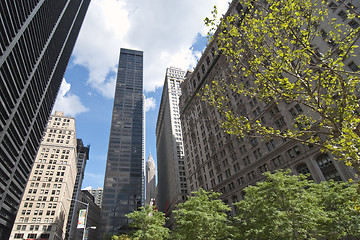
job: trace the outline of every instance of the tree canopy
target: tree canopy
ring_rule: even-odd
[[[174,233],[173,235],[175,239],[194,240],[199,239],[206,240],[231,239],[231,230],[232,228],[226,212],[230,211],[230,207],[220,200],[218,198],[220,194],[212,191],[208,192],[200,188],[198,191],[192,193],[186,202],[178,204],[177,208],[174,212],[176,221]]]
[[[127,219],[128,217],[130,221],[130,226],[137,229],[132,235],[132,239],[141,240],[160,240],[169,238],[169,229],[164,227],[166,218],[165,219],[165,214],[156,210],[151,205],[146,205],[145,207],[141,207],[139,211],[135,211],[126,215]]]
[[[358,165],[360,160],[359,113],[359,98],[358,91],[360,76],[359,67],[349,61],[349,57],[354,57],[358,52],[358,46],[360,35],[360,28],[355,24],[350,24],[353,19],[360,16],[353,6],[345,1],[336,2],[344,9],[342,17],[334,17],[333,13],[327,5],[329,1],[313,0],[270,0],[264,1],[240,0],[235,13],[223,18],[216,33],[211,32],[212,41],[216,42],[218,46],[218,53],[226,56],[229,66],[227,79],[215,80],[206,86],[204,98],[221,112],[223,116],[222,126],[229,133],[242,136],[246,135],[256,137],[277,137],[291,139],[305,143],[319,146],[325,151],[332,152],[339,160],[343,160],[349,165]],[[229,89],[235,93],[252,98],[256,98],[263,102],[276,105],[280,103],[296,103],[304,109],[294,119],[295,124],[285,129],[281,129],[268,123],[262,122],[260,118],[236,114],[228,105],[228,99],[225,93]],[[215,21],[207,18],[206,23],[216,29],[218,25]],[[346,68],[351,65],[352,71]],[[212,12],[216,15],[216,9]],[[345,18],[348,23],[343,22]]]
[[[135,239],[140,240],[155,239],[197,240],[238,239],[274,239],[278,240],[319,239],[360,239],[360,201],[357,197],[357,184],[351,181],[347,182],[323,181],[318,185],[304,175],[293,175],[290,170],[284,170],[273,173],[266,172],[264,181],[260,182],[253,186],[249,186],[244,189],[245,193],[244,199],[234,204],[236,208],[236,216],[232,218],[227,214],[230,210],[229,206],[219,199],[220,193],[200,189],[192,194],[186,202],[179,204],[174,212],[175,216],[175,228],[171,231],[163,226],[165,222],[164,214],[156,211],[153,207],[147,206],[127,215],[136,231],[127,235],[114,236],[110,239]]]
[[[263,182],[259,182],[254,186],[250,186],[245,189],[245,199],[236,203],[237,211],[237,217],[238,239],[316,239],[356,239],[360,237],[360,214],[356,208],[360,202],[355,197],[357,193],[356,185],[342,182],[326,181],[317,184],[310,181],[303,175],[291,175],[291,171],[278,171],[275,174],[265,173],[266,178]]]

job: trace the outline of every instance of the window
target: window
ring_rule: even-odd
[[[256,159],[260,159],[262,156],[262,154],[260,148],[259,148],[254,151],[253,152],[254,155]]]
[[[234,183],[232,182],[229,184],[228,185],[229,191],[233,190],[235,187]]]
[[[247,176],[249,180],[251,180],[255,178],[256,176],[256,175],[255,171],[252,171],[248,173]]]
[[[258,168],[260,173],[262,174],[263,173],[268,171],[268,167],[266,163],[262,165]]]
[[[244,145],[239,148],[241,154],[245,153],[246,151],[246,146]]]
[[[231,170],[229,169],[228,168],[225,172],[226,178],[229,178],[231,175]]]
[[[252,138],[250,141],[250,142],[252,146],[253,147],[257,145],[258,143],[258,142],[257,138]]]
[[[228,166],[228,160],[226,158],[223,162],[223,166],[226,167],[224,166]]]
[[[237,179],[237,182],[239,186],[243,185],[245,183],[244,178],[245,177],[241,177]]]
[[[304,163],[302,164],[300,164],[296,169],[296,170],[298,174],[302,174],[307,175],[305,174],[310,174],[310,172],[306,164]]]
[[[351,70],[355,72],[358,71],[359,71],[359,67],[353,62],[351,62],[348,66]]]
[[[28,234],[27,238],[32,238],[33,239],[37,237],[37,234],[29,233],[31,234]]]
[[[332,2],[328,5],[330,9],[335,10],[336,10],[337,6],[334,2]]]
[[[289,158],[294,158],[295,156],[300,155],[300,152],[301,154],[299,147],[297,146],[295,146],[291,149],[290,149],[287,151],[289,156],[291,157]]]
[[[212,179],[211,182],[211,186],[214,187],[215,185],[215,179]]]
[[[250,165],[251,162],[250,161],[249,157],[247,156],[243,158],[243,162],[245,166],[245,167],[249,165]]]
[[[336,168],[328,154],[323,154],[318,157],[317,158],[316,160],[326,180],[328,180],[332,179],[335,181],[342,181],[342,180]]]
[[[285,121],[283,117],[282,117],[276,121],[275,122],[276,127],[279,129],[284,126],[286,125]]]
[[[273,150],[275,147],[275,141],[272,139],[266,143],[267,148],[269,152]]]
[[[359,27],[359,23],[357,21],[353,20],[352,19],[349,23],[349,26],[353,28],[353,29],[357,29]]]
[[[22,239],[24,236],[24,234],[20,233],[16,233],[14,236],[15,239]]]
[[[344,20],[346,20],[348,16],[347,17],[347,13],[341,10],[338,14],[338,16],[339,16]]]
[[[254,117],[257,117],[261,112],[261,111],[260,107],[258,107],[253,111]]]
[[[223,181],[223,178],[221,173],[219,176],[218,174],[218,181],[219,183]]]
[[[284,160],[283,162],[283,157],[280,155],[275,158],[271,160],[272,164],[276,167],[282,164],[283,164]]]
[[[241,168],[240,167],[240,163],[236,162],[238,163],[236,163],[233,165],[234,169],[234,172],[239,172]]]

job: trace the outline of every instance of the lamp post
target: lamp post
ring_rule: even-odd
[[[71,199],[69,198],[66,200],[78,202],[82,204],[86,205],[86,211],[84,224],[83,235],[82,240],[85,240],[85,235],[87,230],[86,226],[88,213],[89,203],[87,203],[80,201],[76,199]]]

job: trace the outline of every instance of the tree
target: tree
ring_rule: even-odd
[[[236,219],[239,232],[238,239],[282,239],[286,240],[299,239],[341,239],[345,238],[354,239],[360,237],[360,217],[359,213],[355,208],[359,201],[354,198],[356,194],[356,185],[342,182],[326,181],[316,184],[306,179],[305,175],[291,175],[291,170],[286,171],[280,171],[273,174],[265,173],[266,178],[263,182],[259,182],[254,186],[245,187],[245,199],[235,204],[237,208],[237,214]]]
[[[346,25],[340,17],[332,18],[327,1],[315,0],[269,0],[265,1],[241,0],[236,8],[238,13],[224,17],[221,21],[218,29],[215,34],[210,33],[212,38],[218,44],[218,53],[226,56],[229,67],[229,76],[219,81],[214,81],[205,87],[204,99],[217,108],[223,116],[222,127],[229,133],[244,136],[272,138],[276,137],[296,140],[304,143],[320,146],[322,150],[332,152],[337,158],[357,167],[360,162],[360,142],[359,131],[360,127],[358,87],[360,78],[359,68],[352,62],[352,71],[347,71],[344,64],[349,57],[358,54],[358,46],[360,35],[360,28],[355,25]],[[228,89],[249,98],[256,98],[263,102],[277,105],[281,103],[296,103],[303,108],[295,118],[295,124],[287,129],[280,129],[255,117],[253,118],[245,114],[240,116],[232,111],[228,104],[228,99],[225,93]],[[351,4],[342,1],[337,3],[343,7],[343,18],[352,19],[360,15]],[[206,18],[206,23],[215,29],[217,23],[213,20]],[[216,15],[216,8],[212,14]]]
[[[227,216],[226,212],[230,211],[230,207],[217,198],[221,194],[212,191],[208,192],[200,188],[198,191],[193,192],[186,202],[178,204],[177,208],[174,212],[176,223],[175,222],[174,238],[181,240],[181,239],[188,240],[196,239],[207,240],[230,239],[232,228]]]
[[[130,226],[137,229],[133,234],[133,239],[142,240],[155,240],[168,239],[169,235],[169,229],[164,227],[166,218],[163,212],[159,212],[149,205],[144,206],[146,207],[141,207],[139,211],[135,211],[126,215],[126,217],[133,221],[130,222]]]
[[[131,240],[131,238],[127,235],[123,234],[118,236],[116,235],[111,236],[111,240]]]

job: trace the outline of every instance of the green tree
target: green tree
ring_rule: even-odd
[[[152,206],[146,205],[145,207],[141,207],[139,211],[135,211],[126,215],[126,217],[133,221],[130,222],[130,226],[137,229],[132,235],[133,239],[142,240],[157,240],[168,239],[169,235],[169,229],[164,227],[166,219],[164,213],[160,212],[156,210]]]
[[[232,228],[226,212],[230,211],[230,207],[217,198],[222,194],[211,191],[208,192],[200,188],[198,191],[193,192],[186,202],[178,204],[177,210],[174,210],[175,220],[175,228],[173,236],[176,239],[193,240],[191,239],[208,240],[231,239],[231,234]]]
[[[111,236],[111,240],[131,240],[130,236],[126,235],[127,234],[124,234],[120,235],[115,235]]]
[[[265,1],[239,0],[238,14],[229,15],[222,19],[216,32],[211,34],[212,40],[216,42],[219,48],[218,52],[226,56],[229,67],[228,76],[224,79],[215,80],[206,86],[204,97],[209,103],[218,108],[223,117],[222,126],[228,133],[242,136],[263,137],[273,138],[277,137],[291,139],[305,143],[319,146],[325,151],[329,151],[349,165],[358,165],[360,161],[359,112],[359,103],[358,92],[360,71],[358,67],[352,65],[353,71],[347,71],[344,62],[349,65],[348,57],[357,55],[359,51],[358,46],[360,35],[360,29],[344,23],[340,17],[332,18],[329,12],[328,1],[316,0],[269,0]],[[260,119],[234,113],[228,105],[228,99],[224,93],[230,89],[236,93],[271,104],[281,104],[295,102],[302,106],[304,111],[295,117],[296,124],[285,129],[279,129],[268,123],[263,123]],[[336,3],[342,6],[347,19],[352,19],[360,16],[353,6],[343,1]],[[215,29],[217,25],[216,21],[206,18],[206,23]],[[212,14],[216,15],[216,8]]]
[[[263,182],[259,182],[254,186],[245,187],[245,200],[236,203],[237,211],[236,219],[239,234],[236,238],[243,239],[282,239],[286,240],[299,239],[338,239],[347,238],[354,239],[360,237],[360,229],[359,225],[360,217],[359,212],[354,209],[358,201],[354,197],[356,194],[356,185],[352,185],[348,183],[341,183],[330,181],[316,184],[306,179],[306,176],[291,175],[291,170],[275,172],[275,174],[265,173],[266,178]]]

